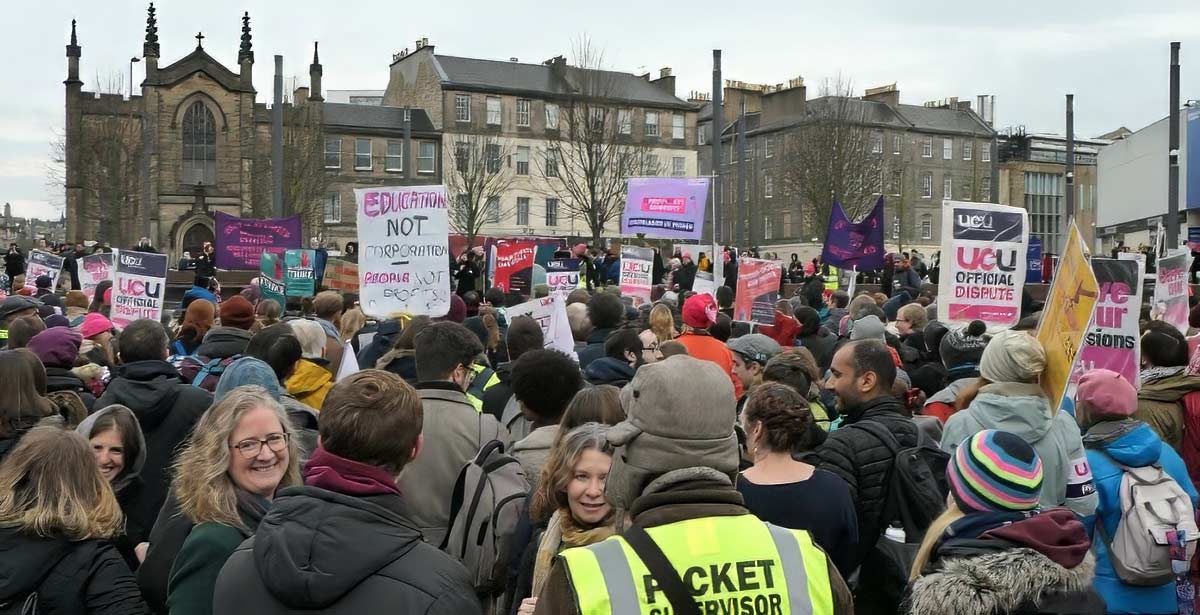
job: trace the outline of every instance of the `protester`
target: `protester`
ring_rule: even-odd
[[[945,512],[930,525],[913,563],[911,587],[904,611],[913,615],[1104,614],[1105,604],[1091,587],[1095,565],[1085,528],[1072,512],[1061,507],[1037,511],[1045,471],[1035,450],[1019,436],[996,430],[984,430],[970,436],[957,447],[947,472],[952,496]]]
[[[273,299],[262,299],[255,308],[256,319],[260,330],[278,324],[282,315],[282,308],[278,302]]]
[[[181,303],[181,309],[187,309],[193,301],[201,299],[211,302],[214,306],[220,303],[219,299],[216,294],[210,290],[211,282],[211,276],[203,274],[199,268],[197,274],[193,281],[193,286],[188,289],[183,295]]]
[[[1001,430],[1021,438],[1035,449],[1045,468],[1044,485],[1040,491],[1042,507],[1066,506],[1083,517],[1096,511],[1097,498],[1078,426],[1070,415],[1052,406],[1038,382],[1046,363],[1046,354],[1037,339],[1024,332],[1002,331],[991,339],[982,354],[977,392],[964,410],[957,412],[946,422],[941,447],[950,453],[969,436],[982,430]],[[969,397],[971,391],[962,394]]]
[[[847,315],[848,311],[847,307],[850,302],[850,296],[845,290],[835,290],[824,298],[824,304],[828,310],[827,315],[822,319],[821,324],[831,331],[836,331],[838,328],[842,319]]]
[[[1190,375],[1185,370],[1189,360],[1186,339],[1173,326],[1161,321],[1154,321],[1149,324],[1141,340],[1141,361],[1140,384],[1138,392],[1138,408],[1133,418],[1144,422],[1154,429],[1166,444],[1178,451],[1182,449],[1184,431],[1184,412],[1185,396],[1200,390],[1200,376]]]
[[[742,389],[745,393],[738,399],[738,413],[740,414],[750,390],[762,383],[764,368],[769,360],[780,353],[782,349],[773,339],[762,334],[752,333],[732,339],[726,345],[731,351],[733,373],[742,384]]]
[[[497,378],[497,383],[485,391],[483,398],[483,411],[493,416],[499,421],[503,421],[506,407],[512,402],[512,370],[516,360],[528,352],[544,348],[544,336],[539,324],[530,317],[520,316],[513,319],[509,325],[506,339],[509,361],[497,365],[495,370]],[[505,424],[512,437],[519,437],[512,431],[512,425]],[[520,437],[526,435],[525,431]]]
[[[808,530],[817,544],[828,553],[844,576],[853,572],[852,556],[858,539],[858,530],[853,501],[846,483],[834,474],[793,458],[794,454],[812,451],[818,448],[826,438],[825,432],[817,427],[805,397],[785,384],[768,382],[751,392],[740,420],[747,436],[747,448],[754,466],[738,474],[737,489],[742,495],[748,510],[762,520],[783,527]]]
[[[103,395],[96,400],[96,407],[103,408],[113,405],[121,405],[129,408],[137,418],[146,439],[146,458],[142,476],[145,486],[130,505],[136,513],[129,515],[146,521],[146,527],[152,527],[166,497],[170,482],[170,468],[174,462],[176,450],[188,437],[199,418],[208,408],[212,400],[211,393],[183,383],[176,369],[167,361],[168,343],[165,330],[158,322],[147,319],[133,321],[121,334],[119,352],[120,366]]]
[[[361,349],[356,347],[358,343],[357,336],[358,332],[364,328],[367,323],[367,319],[361,308],[357,305],[345,311],[340,320],[338,329],[340,338],[343,344],[350,343],[356,352]]]
[[[323,291],[314,296],[313,303],[314,321],[320,325],[326,335],[326,348],[324,356],[328,361],[326,367],[332,374],[336,374],[341,365],[341,361],[344,350],[344,342],[338,328],[342,316],[344,312],[344,302],[340,293],[336,291]]]
[[[578,391],[565,410],[559,425],[559,432],[554,446],[558,446],[567,432],[587,423],[598,423],[606,425],[614,425],[624,420],[626,416],[620,401],[620,389],[610,385],[599,385],[582,388]]]
[[[685,303],[682,316],[685,327],[683,334],[675,340],[683,345],[690,356],[714,363],[729,375],[730,380],[733,385],[736,398],[741,399],[743,392],[743,383],[733,372],[733,361],[732,354],[723,341],[710,334],[710,330],[717,321],[717,307],[712,297],[706,293],[690,297]]]
[[[416,337],[415,357],[418,382],[417,388],[424,410],[423,433],[427,447],[426,453],[414,459],[397,483],[406,497],[405,519],[422,533],[425,541],[433,545],[441,544],[449,525],[451,492],[462,465],[477,454],[483,445],[493,440],[507,441],[508,435],[492,415],[477,411],[465,394],[471,383],[475,359],[483,349],[477,338],[460,324],[449,322],[438,322],[430,325]]]
[[[302,359],[295,365],[293,373],[286,381],[287,392],[301,402],[319,411],[322,407],[324,399],[333,385],[333,376],[326,367],[325,353],[327,349],[327,335],[321,325],[311,320],[298,319],[287,322],[302,348]]]
[[[1097,369],[1085,373],[1080,379],[1076,393],[1075,419],[1086,432],[1082,439],[1087,451],[1087,460],[1093,472],[1099,502],[1095,516],[1084,519],[1096,556],[1095,588],[1107,604],[1107,613],[1177,613],[1178,605],[1173,581],[1150,586],[1124,583],[1116,571],[1110,546],[1123,520],[1124,474],[1130,470],[1146,472],[1152,480],[1160,472],[1176,483],[1190,499],[1193,510],[1197,504],[1197,492],[1182,459],[1146,424],[1131,418],[1137,407],[1137,393],[1133,385],[1111,370]]]
[[[763,369],[761,377],[764,383],[773,382],[787,385],[805,398],[809,413],[813,418],[816,426],[827,432],[831,430],[831,420],[835,417],[821,400],[818,379],[813,377],[814,364],[805,359],[803,353],[795,351],[786,351],[778,354],[769,360]]]
[[[825,387],[836,394],[837,407],[843,421],[842,427],[834,431],[817,451],[818,467],[838,475],[848,484],[855,503],[858,522],[858,547],[848,561],[852,567],[861,564],[891,520],[883,518],[886,495],[886,482],[894,463],[894,455],[887,444],[866,428],[848,428],[853,425],[867,422],[884,427],[894,438],[900,449],[914,447],[918,439],[916,425],[906,416],[903,404],[891,395],[896,375],[896,365],[891,353],[881,341],[852,341],[835,354]]]
[[[204,341],[204,337],[213,327],[216,314],[216,305],[207,301],[193,302],[187,308],[178,333],[171,346],[171,354],[178,357],[193,355]]]
[[[624,307],[618,297],[610,293],[601,292],[590,298],[587,304],[587,317],[593,328],[586,340],[587,346],[578,352],[579,364],[580,368],[586,370],[590,363],[606,355],[605,348],[605,343],[609,336],[621,323],[624,317]]]
[[[659,352],[664,359],[671,356],[688,355],[688,348],[676,340],[660,344],[659,348]]]
[[[910,303],[900,308],[895,319],[896,328],[902,343],[911,347],[922,354],[927,353],[924,341],[924,329],[928,323],[928,319],[925,308],[916,303]]]
[[[89,313],[98,312],[106,317],[110,316],[111,304],[112,280],[102,280],[98,284],[94,292],[93,298],[87,309]]]
[[[544,584],[555,559],[564,548],[590,546],[615,534],[614,511],[605,498],[605,481],[612,463],[612,448],[606,438],[608,426],[597,423],[587,423],[565,434],[548,460],[541,480],[535,483],[530,513],[535,519],[549,519],[535,538],[529,542],[522,560],[517,585],[513,588],[515,612],[519,615],[532,614],[536,608],[537,598]]]
[[[945,423],[960,409],[957,404],[960,395],[965,391],[975,386],[979,377],[980,363],[988,343],[985,338],[986,324],[976,319],[964,327],[952,330],[944,334],[939,344],[939,353],[946,372],[947,385],[927,399],[923,414],[936,417]]]
[[[95,397],[92,392],[72,369],[77,359],[82,339],[79,334],[67,328],[55,327],[35,335],[26,347],[37,357],[45,368],[47,392],[69,391],[76,394],[89,412],[94,408]]]
[[[8,331],[11,325],[15,320],[24,316],[37,316],[39,303],[27,297],[13,295],[5,298],[0,302],[0,341],[7,345]]]
[[[675,338],[678,334],[671,309],[666,304],[658,303],[651,308],[648,319],[649,328],[660,343],[669,341]]]
[[[147,452],[145,439],[136,416],[129,408],[119,405],[113,405],[101,409],[89,416],[76,427],[76,431],[88,441],[102,476],[110,485],[125,518],[124,532],[114,539],[115,546],[131,570],[136,570],[140,562],[134,552],[138,544],[147,540],[151,528],[133,505],[144,486],[140,476],[144,466]]]
[[[801,329],[798,337],[800,345],[810,350],[817,362],[818,367],[823,372],[829,369],[837,342],[837,337],[821,324],[819,313],[812,307],[803,306],[796,309],[794,313],[796,319],[800,324]]]
[[[112,346],[114,326],[110,320],[101,313],[89,313],[85,318],[80,328],[80,333],[83,339],[79,352],[82,360],[107,368],[116,368],[116,359]]]
[[[21,355],[28,350],[14,350],[12,351],[0,351],[0,371],[5,377],[5,386],[0,388],[0,460],[4,459],[26,432],[33,428],[39,421],[55,414],[55,406],[39,392],[39,381],[44,381],[44,374],[38,374],[31,364]]]
[[[10,243],[8,250],[4,256],[5,272],[10,281],[10,289],[14,290],[19,287],[15,281],[16,277],[23,274],[26,268],[25,256],[16,243]]]
[[[45,322],[36,315],[30,315],[17,318],[9,325],[8,334],[8,349],[18,349],[25,348],[32,337],[47,329]]]
[[[132,575],[109,540],[121,533],[123,520],[120,507],[96,465],[86,440],[76,433],[50,425],[33,428],[0,466],[0,603],[20,613],[82,613],[112,615],[138,615],[148,613]]]
[[[520,462],[531,487],[537,484],[539,475],[559,431],[559,424],[565,409],[584,384],[577,365],[570,357],[556,350],[540,349],[524,353],[514,364],[512,370],[512,391],[531,427],[530,434],[512,444],[511,454]],[[606,359],[602,358],[592,364],[596,367]],[[614,336],[631,330],[624,329],[617,332]]]
[[[87,313],[89,302],[86,294],[79,290],[72,290],[67,293],[64,300],[64,315],[68,318],[70,327],[77,328],[81,325],[84,317]]]
[[[756,328],[757,332],[769,337],[782,347],[795,347],[797,337],[801,335],[802,329],[801,323],[794,316],[794,311],[790,301],[782,299],[776,302],[773,318],[773,325],[761,325]]]
[[[646,363],[644,342],[637,331],[627,328],[622,328],[609,335],[605,343],[605,356],[595,359],[584,369],[588,382],[594,385],[607,384],[622,387],[632,379],[637,369]],[[655,354],[656,350],[651,350],[651,354]]]
[[[279,401],[284,407],[297,434],[297,444],[304,460],[315,450],[318,411],[294,397],[286,389],[286,382],[295,371],[297,364],[302,360],[303,352],[301,344],[288,324],[280,323],[263,329],[252,338],[246,349],[246,356],[242,359],[253,358],[258,359],[268,365],[273,373],[279,389]],[[223,394],[225,387],[219,381],[217,390]],[[235,377],[228,384],[232,384],[239,379]],[[257,382],[265,388],[271,389],[261,382]],[[231,364],[231,371],[237,371]]]
[[[782,601],[786,592],[795,611],[850,613],[850,596],[839,572],[805,531],[770,527],[747,512],[732,483],[739,459],[735,430],[735,395],[721,368],[694,357],[675,357],[642,368],[621,395],[630,419],[609,429],[606,440],[616,448],[604,488],[607,504],[629,512],[633,525],[622,534],[586,547],[566,549],[554,562],[539,595],[534,612],[538,615],[613,612],[650,612],[650,599],[663,608],[670,600],[660,593],[636,591],[631,569],[645,569],[638,553],[625,546],[647,540],[658,546],[672,567],[698,566],[703,570],[731,569],[735,560],[780,562],[780,578],[794,580],[755,589],[763,601]],[[691,592],[703,612],[715,612],[724,595],[714,584],[702,583]],[[690,549],[688,545],[736,544],[738,552]],[[610,603],[610,590],[621,600],[621,607]],[[794,582],[807,577],[809,583]]]

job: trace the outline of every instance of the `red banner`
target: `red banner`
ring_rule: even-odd
[[[495,245],[495,258],[493,272],[493,285],[507,292],[517,292],[526,295],[531,294],[533,268],[537,250],[537,242],[531,241],[509,241]]]
[[[734,307],[734,320],[747,322],[751,321],[769,325],[774,323],[775,304],[779,297],[779,290],[782,274],[782,266],[781,262],[743,258],[738,261],[738,274],[736,296]]]

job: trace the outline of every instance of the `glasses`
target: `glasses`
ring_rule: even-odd
[[[282,452],[287,448],[290,438],[290,434],[282,433],[273,433],[268,435],[263,439],[248,439],[240,441],[231,447],[235,449],[246,459],[255,459],[260,453],[264,444],[272,451],[276,453]]]
[[[652,352],[658,352],[660,348],[659,342],[655,342],[647,346],[643,346],[642,350]]]

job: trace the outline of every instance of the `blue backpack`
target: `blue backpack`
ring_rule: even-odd
[[[216,385],[226,368],[243,355],[238,354],[230,357],[208,359],[195,355],[184,356],[180,363],[179,369],[181,376],[195,388],[201,388],[210,392],[215,392]]]

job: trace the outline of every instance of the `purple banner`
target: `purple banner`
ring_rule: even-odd
[[[701,239],[710,178],[628,178],[628,194],[621,224],[621,232],[628,235],[641,234],[649,237],[690,239],[697,240]]]
[[[860,222],[855,223],[848,219],[840,204],[835,202],[832,210],[825,244],[822,253],[822,261],[826,264],[843,269],[850,269],[856,267],[858,271],[872,271],[882,269],[884,265],[884,198],[880,197],[871,213]]]
[[[231,270],[259,270],[261,255],[264,251],[281,255],[288,249],[302,248],[301,225],[299,216],[277,219],[254,219],[237,217],[219,212],[215,214],[216,231],[215,244],[216,259],[215,266],[220,269]]]

